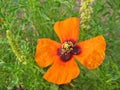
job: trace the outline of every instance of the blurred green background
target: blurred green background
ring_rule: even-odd
[[[43,37],[48,38],[55,40],[59,42],[59,39],[53,29],[53,26],[56,21],[62,20],[73,16],[76,17],[80,17],[79,11],[80,5],[80,0],[0,0],[0,90],[120,90],[120,1],[118,0],[95,0],[92,7],[94,12],[93,11],[89,25],[92,27],[88,30],[81,30],[80,34],[80,38],[79,41],[85,40],[94,37],[98,35],[102,35],[105,37],[107,44],[106,55],[105,60],[102,65],[98,68],[94,70],[90,70],[84,67],[80,64],[79,64],[81,72],[78,78],[74,79],[71,83],[72,84],[62,85],[58,86],[53,84],[46,81],[42,78],[43,74],[45,73],[47,69],[43,69],[38,66],[37,65],[34,60],[35,51],[36,45],[38,39]],[[7,29],[11,31],[14,37],[15,41],[18,45],[21,51],[26,58],[27,60],[27,64],[25,65],[19,62],[12,50],[8,42],[8,40],[6,36],[6,33]]]

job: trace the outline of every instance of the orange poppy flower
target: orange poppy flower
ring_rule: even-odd
[[[45,38],[41,39],[39,39],[37,44],[36,51],[35,60],[40,67],[46,67],[50,65],[53,65],[48,70],[43,77],[45,79],[50,82],[57,84],[66,84],[70,82],[71,82],[71,80],[75,78],[79,75],[80,71],[78,66],[74,59],[75,58],[82,64],[86,67],[90,69],[94,69],[98,67],[103,61],[105,56],[106,43],[103,36],[98,36],[94,38],[77,43],[77,42],[79,35],[79,27],[80,21],[78,18],[74,17],[70,18],[69,18],[63,21],[59,21],[55,23],[54,28],[55,31],[61,41],[61,43],[59,43],[53,40]]]

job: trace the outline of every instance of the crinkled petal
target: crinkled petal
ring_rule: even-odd
[[[80,47],[82,51],[81,52],[79,55],[75,55],[75,58],[82,64],[86,67],[90,69],[92,69],[97,68],[100,64],[101,66],[102,61],[103,62],[105,55],[106,44],[105,40],[103,36],[98,36],[94,38],[92,38],[92,39],[81,42],[78,44]]]
[[[78,18],[74,17],[70,18],[69,18],[63,21],[59,21],[55,23],[54,28],[55,31],[59,37],[62,43],[63,42],[67,40],[71,40],[69,39],[76,41],[78,40],[79,34],[79,28],[80,20]]]
[[[72,59],[66,62],[64,62],[59,59],[55,61],[55,62],[51,67],[46,73],[43,77],[45,79],[50,82],[54,83],[55,84],[65,84],[70,83],[72,79],[76,78],[78,76],[80,72],[79,67],[78,67],[76,62],[75,62],[73,58]]]
[[[51,64],[52,64],[55,59],[55,58],[57,54],[57,50],[60,46],[60,44],[55,41],[45,38],[41,39],[39,39],[37,44],[36,51],[35,60],[40,67],[46,67]]]

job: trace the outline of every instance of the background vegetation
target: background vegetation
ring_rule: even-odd
[[[34,60],[34,57],[36,45],[37,40],[44,37],[59,41],[58,37],[57,36],[53,30],[53,26],[56,21],[65,19],[69,17],[75,16],[76,17],[80,17],[79,11],[80,5],[80,0],[0,0],[0,90],[120,90],[120,5],[119,0],[96,0],[93,5],[93,9],[94,13],[92,14],[92,18],[89,24],[92,27],[88,30],[81,30],[80,35],[80,41],[88,39],[102,34],[105,38],[107,43],[107,47],[105,60],[102,65],[98,68],[94,70],[91,70],[87,69],[80,64],[79,64],[81,71],[81,73],[78,78],[74,79],[71,83],[72,84],[58,86],[48,82],[43,79],[42,77],[44,73],[48,69],[43,69],[37,66],[37,65]],[[13,52],[8,42],[8,40],[6,36],[6,32],[8,29],[11,31],[14,37],[15,41],[18,45],[23,54],[26,58],[27,60],[27,64],[20,63],[18,59]]]

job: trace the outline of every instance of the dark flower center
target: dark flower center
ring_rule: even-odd
[[[60,48],[58,50],[58,54],[63,61],[67,61],[71,59],[73,55],[76,55],[80,53],[81,52],[81,48],[77,45],[76,44],[76,43],[70,40],[65,42],[64,42]]]

